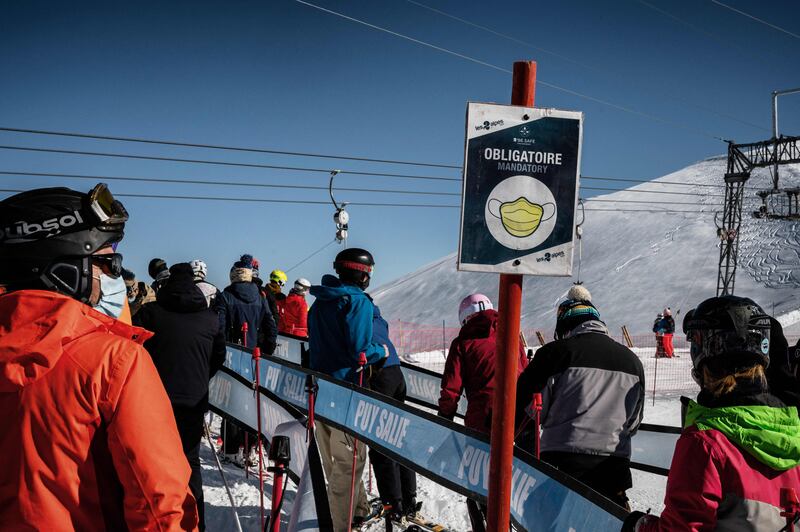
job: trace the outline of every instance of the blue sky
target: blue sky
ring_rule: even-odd
[[[0,19],[0,127],[43,129],[460,165],[462,159],[466,101],[510,102],[510,75],[376,30],[290,0],[266,2],[5,2]],[[518,59],[537,60],[539,81],[636,111],[631,113],[539,83],[536,104],[585,112],[583,175],[651,179],[726,150],[715,136],[746,142],[770,137],[770,91],[800,86],[797,62],[800,38],[778,31],[709,1],[649,1],[476,2],[424,0],[424,4],[530,44],[515,42],[405,1],[313,1],[317,5],[505,69]],[[332,205],[124,198],[132,217],[121,249],[127,266],[145,278],[148,259],[159,256],[171,263],[202,257],[209,265],[211,279],[224,286],[231,263],[244,251],[262,260],[262,270],[291,267],[333,239]],[[350,245],[371,248],[377,260],[375,287],[456,249],[459,209],[364,206],[351,206]],[[0,172],[31,172],[327,186],[328,175],[321,173],[0,150]],[[0,144],[311,168],[459,177],[458,170],[171,147],[0,132]],[[327,191],[224,186],[163,184],[108,180],[114,193],[289,200],[328,201]],[[459,193],[459,182],[341,174],[336,179],[337,187]],[[724,3],[799,34],[800,8],[794,1],[754,2],[731,0]],[[349,202],[457,205],[460,197],[339,191],[335,198]],[[2,190],[61,185],[88,191],[93,180],[0,175]],[[333,244],[288,274],[318,281],[340,248]],[[800,95],[781,99],[781,132],[800,135]]]

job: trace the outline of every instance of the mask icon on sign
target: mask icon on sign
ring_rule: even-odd
[[[546,203],[542,205],[530,202],[524,196],[509,202],[502,202],[497,199],[490,199],[488,206],[489,212],[501,221],[505,230],[513,236],[520,238],[528,237],[537,230],[541,222],[550,219],[555,213],[555,205],[551,203]]]

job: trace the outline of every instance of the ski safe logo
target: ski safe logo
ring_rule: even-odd
[[[520,250],[532,249],[546,240],[554,229],[557,216],[556,203],[552,193],[544,183],[530,176],[518,175],[506,179],[498,184],[491,192],[485,206],[485,220],[490,233],[500,244],[511,249]]]
[[[523,125],[517,132],[517,136],[513,138],[514,142],[519,145],[530,146],[534,145],[537,141],[533,138],[531,138],[531,130],[527,125]]]

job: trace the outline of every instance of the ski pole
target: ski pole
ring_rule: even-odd
[[[273,473],[273,481],[272,504],[268,526],[264,527],[263,522],[261,530],[265,530],[269,532],[280,532],[280,515],[285,488],[284,477],[286,475],[291,458],[290,447],[290,442],[288,436],[274,436],[269,451],[269,459],[275,464],[267,470]]]
[[[542,393],[533,393],[533,407],[535,412],[534,425],[534,453],[536,458],[540,459],[540,427],[542,404]]]
[[[262,437],[261,438],[262,430],[261,403],[259,390],[260,388],[260,377],[259,364],[261,356],[260,348],[256,347],[253,352],[253,357],[255,364],[255,376],[257,424],[257,443],[258,459],[259,481],[260,505],[261,531],[264,527],[264,495],[263,472]]]
[[[310,374],[306,376],[306,384],[305,388],[308,395],[308,408],[307,431],[307,441],[310,441],[310,439],[313,434],[315,422],[315,414],[314,416],[316,394],[318,389],[314,376]]]
[[[249,470],[247,462],[249,455],[249,433],[245,428],[244,435],[244,446],[243,459],[244,463],[245,475],[246,479],[249,479]],[[245,348],[249,347],[247,345],[248,322],[244,321],[241,327],[242,337],[242,344]]]
[[[235,501],[231,492],[225,476],[224,471],[211,438],[210,432],[208,424],[204,422],[205,434],[210,446],[211,446],[215,459],[220,474],[231,505],[231,509],[233,513],[237,532],[242,532],[242,529],[237,510]]]
[[[358,440],[354,435],[353,440],[353,453],[351,475],[351,481],[349,499],[348,519],[347,526],[350,527],[353,520],[355,485],[356,480],[355,477],[357,458],[357,452]],[[364,370],[367,361],[364,351],[359,354],[359,359],[358,363],[359,367],[358,371],[359,375],[359,386],[363,386],[363,380]]]

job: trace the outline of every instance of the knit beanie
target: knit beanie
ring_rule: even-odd
[[[582,323],[591,320],[600,320],[600,315],[598,311],[591,302],[591,295],[589,291],[581,285],[574,285],[567,294],[567,299],[559,304],[557,312],[556,335],[557,338],[562,338],[570,331]]]

